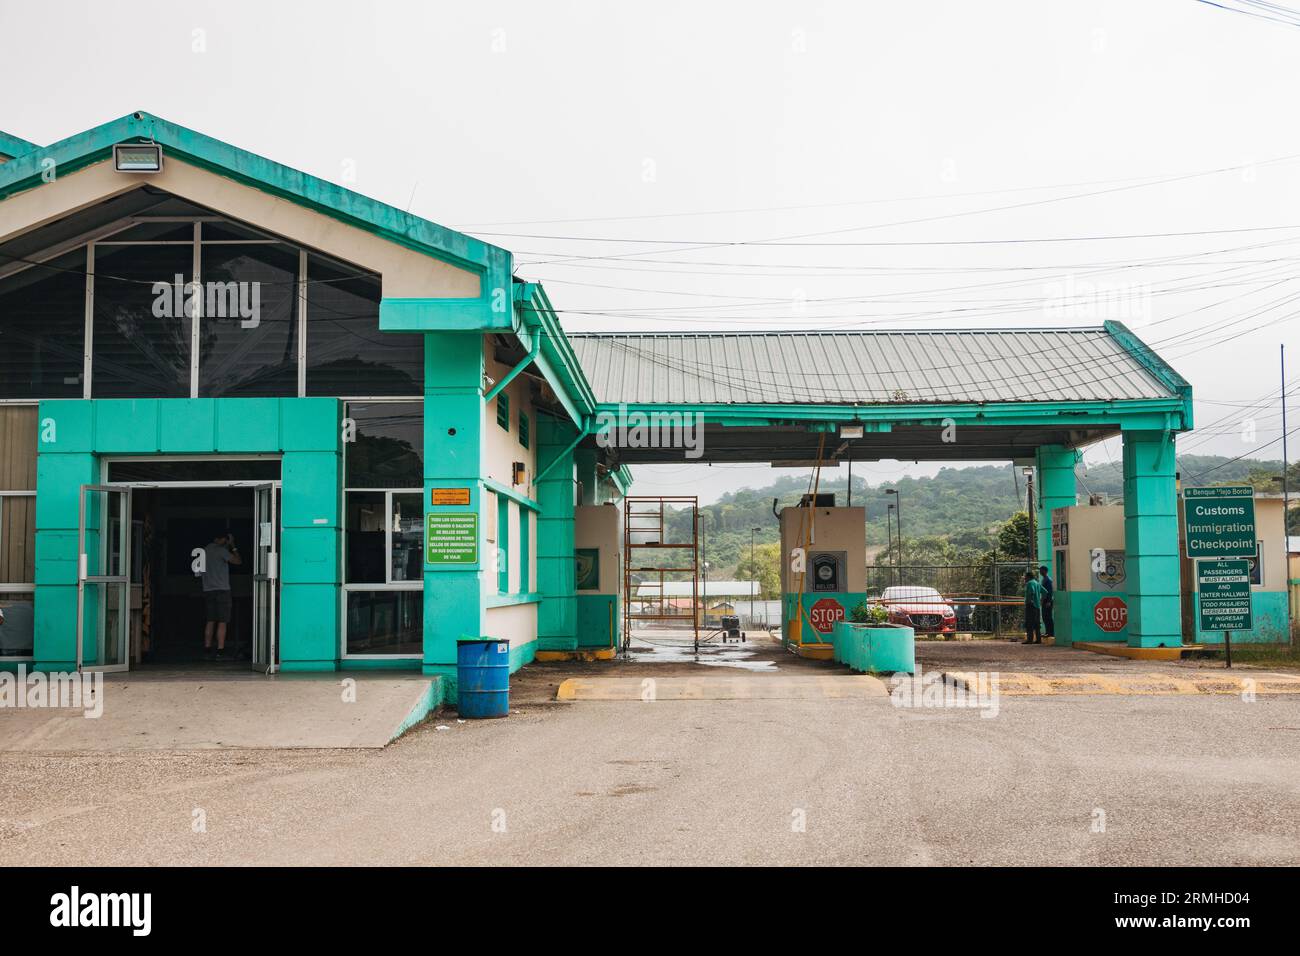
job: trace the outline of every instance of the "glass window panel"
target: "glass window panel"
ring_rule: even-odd
[[[182,241],[193,242],[193,224],[189,222],[165,221],[167,222],[144,222],[107,236],[103,241],[109,244],[127,241]]]
[[[205,459],[158,461],[137,460],[133,461],[110,461],[108,465],[108,481],[113,482],[139,481],[144,482],[223,481],[279,480],[281,476],[280,460],[271,458],[257,459]]]
[[[33,657],[34,639],[34,592],[24,593],[0,593],[0,610],[3,614],[4,621],[0,626],[0,657]]]
[[[499,593],[508,593],[510,576],[510,501],[506,496],[497,493],[497,565],[498,587]]]
[[[38,426],[38,405],[0,405],[0,491],[34,491],[37,486]]]
[[[419,402],[353,403],[347,404],[347,414],[356,424],[355,440],[345,444],[345,486],[356,488],[423,487],[423,404]]]
[[[81,397],[84,347],[86,252],[82,249],[0,279],[0,398]],[[0,255],[0,269],[12,264]]]
[[[389,582],[422,581],[423,537],[423,493],[405,494],[396,494],[392,494],[392,550]]]
[[[423,652],[422,590],[390,590],[386,591],[347,591],[347,653],[366,655],[422,656]]]
[[[270,239],[274,237],[245,226],[231,222],[203,222],[202,227],[202,238],[204,242],[216,240],[260,239]]]
[[[346,583],[385,583],[386,545],[385,513],[386,497],[383,492],[349,492],[346,496]]]
[[[35,532],[35,496],[0,496],[0,584],[29,584],[34,582]]]
[[[189,397],[190,391],[191,322],[184,288],[192,273],[192,246],[96,246],[92,374],[92,395],[97,398]]]
[[[395,333],[379,331],[380,282],[377,277],[362,275],[312,255],[308,263],[307,312],[307,395],[355,396],[415,395],[423,392],[423,336],[418,333]]]
[[[287,246],[263,245],[203,245],[200,274],[205,295],[200,321],[200,347],[199,394],[203,396],[290,397],[297,395],[297,250]]]

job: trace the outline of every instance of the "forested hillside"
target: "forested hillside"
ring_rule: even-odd
[[[1025,508],[1025,485],[1020,469],[1007,464],[943,469],[935,476],[872,484],[867,476],[853,475],[852,503],[867,508],[868,546],[884,546],[886,538],[886,508],[895,497],[884,495],[887,488],[897,489],[901,504],[903,533],[909,557],[943,559],[945,550],[966,552],[994,548],[1000,527],[1016,512]],[[783,475],[767,487],[741,489],[701,508],[705,548],[712,576],[730,576],[742,561],[747,568],[751,537],[758,544],[777,542],[777,524],[773,512],[773,498],[782,506],[795,503],[809,489],[807,476]],[[1179,457],[1179,469],[1185,480],[1200,483],[1250,482],[1261,490],[1274,490],[1273,476],[1280,476],[1281,462],[1192,455]],[[1110,502],[1119,500],[1123,491],[1120,461],[1090,465],[1076,485],[1081,502],[1090,494],[1104,494]],[[838,505],[848,504],[846,468],[823,474],[819,491],[835,493]],[[1292,488],[1300,488],[1300,466],[1292,466]],[[675,533],[689,537],[689,530],[680,526]]]

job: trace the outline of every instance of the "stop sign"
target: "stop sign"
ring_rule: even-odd
[[[1094,608],[1094,619],[1097,626],[1103,631],[1113,633],[1121,630],[1127,625],[1127,605],[1120,597],[1110,596],[1100,600]]]
[[[809,614],[812,625],[816,630],[822,633],[829,633],[832,629],[835,622],[845,619],[845,612],[843,606],[836,600],[829,598],[821,598],[811,606]]]

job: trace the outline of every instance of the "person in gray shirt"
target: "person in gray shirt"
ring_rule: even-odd
[[[206,617],[204,632],[204,659],[224,660],[224,652],[228,622],[231,616],[232,604],[229,574],[229,564],[242,565],[242,559],[229,532],[221,532],[204,548],[205,556],[204,569],[200,574],[205,605]],[[213,658],[212,645],[214,631],[216,639],[216,652]]]

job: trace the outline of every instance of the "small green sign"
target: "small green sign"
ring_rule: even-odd
[[[1250,562],[1243,559],[1227,560],[1204,560],[1196,562],[1200,630],[1209,632],[1218,631],[1247,631],[1253,627],[1250,581]]]
[[[473,565],[478,563],[478,514],[474,512],[458,513],[426,513],[426,563],[433,565]]]
[[[1189,488],[1183,490],[1185,545],[1187,557],[1194,560],[1207,559],[1250,557],[1256,553],[1256,541],[1254,489],[1248,486]]]

